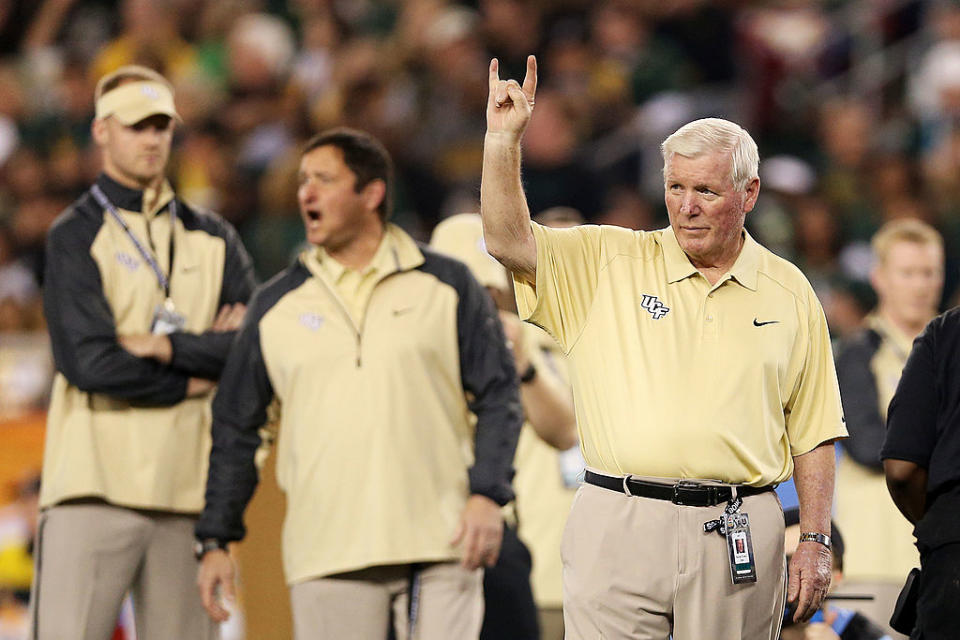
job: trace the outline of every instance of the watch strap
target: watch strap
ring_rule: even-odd
[[[832,549],[832,542],[830,536],[817,532],[804,532],[800,534],[799,542],[815,542],[823,545],[829,549]]]
[[[208,552],[216,549],[227,550],[227,542],[210,538],[212,539],[198,540],[194,542],[194,554],[197,561],[201,561]]]

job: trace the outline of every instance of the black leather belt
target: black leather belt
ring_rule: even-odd
[[[586,469],[584,478],[587,483],[623,494],[669,501],[678,505],[705,507],[725,503],[731,500],[733,494],[731,485],[710,485],[687,481],[681,481],[675,484],[663,484],[641,480],[631,477],[615,477],[598,474]],[[737,486],[737,497],[744,497],[754,495],[773,490],[773,486],[760,487]]]

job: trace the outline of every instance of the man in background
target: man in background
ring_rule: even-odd
[[[461,263],[421,247],[399,227],[389,223],[392,161],[381,143],[363,131],[334,128],[308,141],[300,162],[298,198],[307,238],[312,245],[294,264],[256,291],[214,403],[213,443],[204,511],[195,529],[203,553],[198,579],[202,601],[213,619],[224,620],[228,615],[216,593],[234,594],[234,568],[225,546],[244,537],[243,513],[258,480],[254,460],[268,406],[276,397],[281,411],[277,449],[277,479],[288,498],[283,537],[284,562],[297,640],[336,638],[382,640],[391,626],[398,640],[477,640],[483,616],[482,568],[496,564],[502,537],[501,507],[514,497],[510,484],[513,456],[522,420],[514,366],[490,297]]]
[[[33,587],[34,637],[43,640],[106,640],[111,637],[125,594],[133,595],[137,633],[139,640],[203,639],[216,637],[216,630],[193,595],[193,526],[202,506],[210,439],[210,392],[219,376],[254,285],[251,262],[234,229],[216,214],[198,211],[176,197],[165,175],[177,115],[171,86],[159,73],[130,65],[100,79],[96,89],[96,114],[91,133],[102,154],[103,172],[94,185],[57,219],[47,238],[44,308],[57,370],[48,417],[40,500],[41,513],[36,555],[37,576]]]
[[[906,575],[920,561],[913,543],[911,526],[900,515],[888,494],[879,453],[886,433],[887,408],[894,393],[913,341],[937,312],[944,279],[944,251],[941,235],[927,223],[914,219],[899,219],[886,223],[874,236],[871,243],[875,261],[870,281],[877,294],[877,305],[858,334],[842,343],[838,351],[837,371],[850,439],[843,441],[843,455],[839,465],[836,518],[849,544],[845,560],[845,573],[849,589],[874,594],[876,600],[863,608],[877,620],[888,620]]]
[[[515,461],[516,473],[513,483],[518,498],[505,511],[504,543],[497,564],[486,572],[484,579],[486,609],[482,637],[494,640],[528,638],[562,640],[560,540],[573,495],[582,477],[583,465],[577,441],[575,415],[562,354],[554,340],[539,328],[519,320],[507,271],[485,251],[481,220],[478,214],[460,214],[441,221],[434,230],[431,240],[432,247],[464,262],[496,302],[518,371],[521,399],[526,420],[520,435]],[[550,212],[551,220],[568,220],[571,214],[560,209]]]

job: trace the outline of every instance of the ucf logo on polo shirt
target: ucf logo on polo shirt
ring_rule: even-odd
[[[658,320],[664,317],[670,310],[670,308],[666,306],[655,296],[647,294],[642,294],[641,307],[648,311],[652,315],[653,319]]]
[[[568,229],[550,229],[532,225],[537,249],[536,283],[515,277],[519,316],[549,331],[567,355],[586,465],[612,475],[632,474],[670,478],[707,478],[759,486],[780,482],[792,474],[792,456],[809,451],[823,441],[845,434],[826,321],[815,293],[799,269],[761,247],[745,232],[741,252],[727,273],[713,284],[700,274],[683,251],[670,228],[644,233],[607,226],[585,225]]]

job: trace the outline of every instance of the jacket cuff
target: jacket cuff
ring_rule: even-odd
[[[477,467],[473,467],[469,470],[470,488],[470,493],[475,494],[482,495],[491,499],[500,506],[504,506],[515,498],[515,494],[509,481],[496,482],[492,482],[487,478],[483,478],[483,473],[478,471]]]

